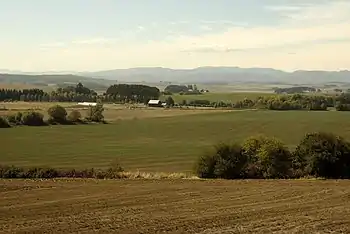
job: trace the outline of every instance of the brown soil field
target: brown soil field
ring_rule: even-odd
[[[211,233],[350,233],[350,181],[318,180],[250,180],[245,181],[199,180],[45,180],[41,181],[21,180],[0,180],[0,233]]]

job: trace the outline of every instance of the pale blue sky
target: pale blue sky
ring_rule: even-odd
[[[322,69],[329,70],[350,69],[350,53],[340,52],[350,50],[350,1],[331,0],[180,0],[33,0],[0,0],[0,68],[31,71],[60,70],[96,70],[142,66],[182,67],[187,68],[201,66],[237,66],[248,67],[252,66],[271,67],[288,70],[303,69]]]

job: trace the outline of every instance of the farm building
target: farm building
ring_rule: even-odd
[[[82,102],[78,103],[78,105],[87,106],[96,106],[97,104],[98,103],[88,102]]]
[[[151,107],[163,107],[162,102],[159,100],[151,100],[148,102],[148,106]]]

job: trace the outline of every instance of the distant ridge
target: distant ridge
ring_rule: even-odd
[[[312,71],[300,70],[293,72],[287,72],[271,68],[250,68],[228,67],[216,67],[207,66],[190,69],[175,69],[159,67],[138,67],[126,69],[117,69],[92,72],[57,71],[51,72],[51,71],[39,73],[4,70],[0,70],[0,73],[5,73],[18,76],[25,75],[40,76],[39,79],[60,79],[63,77],[69,78],[69,80],[99,80],[103,79],[106,83],[117,82],[136,82],[157,83],[162,82],[185,83],[211,83],[215,84],[228,83],[247,83],[300,84],[309,84],[332,83],[336,82],[345,83],[350,83],[350,71],[346,70],[342,71]],[[7,77],[13,79],[9,76]]]
[[[192,69],[174,69],[158,67],[153,67],[122,69],[109,70],[94,72],[81,73],[81,75],[97,78],[110,79],[122,81],[137,82],[141,81],[150,82],[157,82],[161,81],[187,83],[228,83],[243,82],[266,83],[276,83],[303,84],[341,82],[350,83],[350,71],[310,71],[300,70],[293,72],[286,72],[270,68],[250,68],[228,67],[200,67]]]

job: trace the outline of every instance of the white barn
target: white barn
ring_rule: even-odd
[[[98,103],[88,102],[79,102],[78,105],[87,106],[96,106],[97,104]]]
[[[162,107],[162,102],[159,100],[151,100],[148,102],[148,106],[151,107]]]

